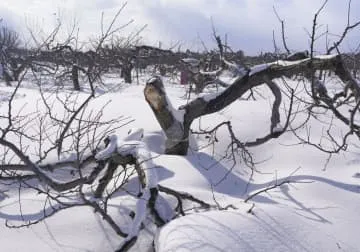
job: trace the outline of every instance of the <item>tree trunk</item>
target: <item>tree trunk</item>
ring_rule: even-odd
[[[160,64],[159,71],[159,72],[161,76],[165,76],[166,74],[166,70],[165,66],[161,65]]]
[[[74,88],[74,90],[79,91],[80,91],[79,77],[78,74],[79,71],[77,66],[75,65],[73,65],[72,68],[72,80]]]
[[[7,86],[11,86],[11,81],[13,81],[13,79],[9,73],[5,68],[3,71],[3,73],[4,79]]]
[[[124,77],[125,83],[132,83],[132,81],[131,68],[126,68],[125,72],[124,73]]]
[[[174,113],[175,110],[170,103],[166,96],[163,84],[160,78],[151,78],[147,83],[144,92],[145,98],[148,103],[153,111],[161,127],[164,131],[167,138],[166,143],[166,147],[165,154],[171,154],[186,155],[189,144],[188,142],[189,130],[189,126],[182,121],[180,121],[182,111],[178,111],[180,116],[176,117]]]
[[[121,77],[124,78],[125,83],[132,83],[132,74],[131,74],[133,67],[131,64],[132,63],[127,63],[129,64],[124,64],[121,69]]]

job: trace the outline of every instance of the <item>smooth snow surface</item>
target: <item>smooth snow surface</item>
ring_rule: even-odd
[[[175,251],[196,251],[207,252],[224,251],[228,252],[251,251],[263,252],[274,251],[280,252],[327,251],[359,251],[358,248],[352,246],[341,240],[333,233],[327,233],[318,228],[310,221],[303,218],[297,214],[286,210],[269,207],[265,210],[260,208],[255,210],[253,215],[239,212],[240,211],[215,211],[203,213],[198,213],[177,219],[162,228],[156,239],[156,251],[166,252]]]

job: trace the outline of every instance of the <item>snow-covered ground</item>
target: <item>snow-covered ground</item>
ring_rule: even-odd
[[[332,157],[328,165],[324,168],[328,156],[309,146],[301,145],[291,145],[297,142],[290,132],[263,145],[250,149],[257,164],[257,169],[252,178],[250,169],[239,163],[228,173],[232,163],[226,160],[219,160],[228,143],[227,131],[220,131],[215,151],[211,146],[206,146],[207,138],[192,136],[190,153],[184,157],[163,154],[165,140],[161,129],[143,95],[145,78],[140,80],[140,85],[126,85],[115,79],[108,80],[112,87],[110,92],[105,92],[91,104],[89,108],[97,108],[109,101],[110,103],[104,110],[103,119],[110,119],[122,115],[131,117],[135,121],[115,131],[118,138],[125,138],[130,128],[144,128],[144,143],[152,153],[159,183],[176,190],[189,193],[209,203],[223,207],[232,204],[237,209],[219,210],[213,208],[208,211],[187,210],[187,216],[177,218],[158,230],[151,224],[141,231],[140,236],[132,251],[151,251],[151,243],[154,236],[156,251],[360,251],[360,241],[357,233],[360,226],[360,156],[357,147],[350,146],[349,151]],[[1,191],[5,191],[0,202],[0,245],[1,251],[114,251],[123,240],[95,213],[87,207],[70,208],[28,228],[10,229],[5,226],[6,221],[11,224],[21,223],[23,217],[27,221],[34,221],[42,215],[43,199],[41,195],[23,190],[19,196],[17,187],[1,185]],[[204,117],[194,123],[194,129],[215,126],[218,121],[231,120],[234,131],[241,140],[251,140],[269,133],[271,101],[264,90],[264,97],[254,101],[239,100],[218,113]],[[128,209],[135,209],[136,201],[127,194],[114,199],[109,207],[112,217],[123,226],[129,225]],[[40,99],[39,90],[29,85],[20,89],[15,99],[16,106],[21,107],[25,103],[31,105]],[[183,86],[164,82],[174,108],[186,103],[185,90]],[[286,178],[292,182],[256,196],[245,204],[244,200],[251,194],[279,182]],[[1,84],[0,91],[0,110],[2,114],[7,108],[7,98],[13,89]],[[312,125],[312,134],[321,134],[321,130]],[[174,199],[161,194],[160,195],[174,204]],[[197,204],[188,203],[184,209],[190,209]],[[24,110],[28,112],[36,106],[26,106]],[[253,207],[251,214],[247,211]]]

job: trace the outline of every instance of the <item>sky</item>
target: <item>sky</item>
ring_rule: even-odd
[[[286,39],[290,50],[295,51],[309,49],[309,34],[312,28],[313,17],[322,4],[324,0],[128,0],[125,8],[117,21],[117,25],[121,26],[129,21],[134,20],[127,28],[119,31],[124,37],[146,25],[146,29],[141,32],[142,44],[157,45],[161,42],[162,48],[169,48],[175,45],[181,45],[181,49],[203,50],[204,46],[209,49],[216,46],[212,34],[212,25],[213,23],[217,33],[222,36],[224,40],[226,34],[228,44],[234,50],[243,50],[246,55],[254,55],[264,52],[274,51],[273,36],[274,30],[276,45],[282,49],[281,26],[273,10],[275,8],[281,18],[285,21]],[[83,41],[99,36],[101,29],[101,17],[104,12],[104,26],[108,24],[110,20],[125,1],[117,0],[1,0],[0,7],[0,15],[7,24],[13,27],[25,37],[28,29],[49,32],[54,28],[58,19],[62,21],[64,34],[70,30],[75,20],[79,28],[79,36]],[[326,6],[318,17],[318,27],[317,31],[319,35],[329,29],[328,41],[332,44],[342,32],[347,23],[348,0],[329,0]],[[353,30],[341,49],[345,51],[355,50],[360,42],[360,25],[357,30]],[[350,24],[360,20],[360,0],[352,0],[351,7]],[[316,53],[322,53],[326,47],[326,39],[324,35],[316,41]]]

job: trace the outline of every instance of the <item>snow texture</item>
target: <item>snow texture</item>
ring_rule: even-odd
[[[212,252],[221,251],[231,252],[246,251],[270,251],[283,252],[292,251],[296,252],[309,251],[344,251],[353,252],[358,251],[358,249],[340,240],[335,236],[321,231],[302,219],[298,215],[281,210],[277,213],[271,208],[267,210],[259,209],[254,210],[255,215],[241,213],[234,211],[217,211],[203,213],[199,213],[179,218],[171,222],[162,229],[157,235],[155,241],[155,250],[159,252],[182,251]],[[277,216],[282,213],[282,224],[279,223]],[[295,222],[301,223],[297,228],[290,223]]]
[[[152,77],[146,82],[151,83],[157,80],[157,78],[159,78],[157,75],[156,77]]]
[[[112,135],[108,137],[109,141],[109,143],[107,147],[103,150],[97,153],[95,157],[98,160],[104,160],[108,158],[113,154],[117,147],[117,137],[116,135]]]
[[[198,66],[200,62],[198,59],[192,58],[184,58],[180,60],[183,61],[183,62],[192,66]]]
[[[229,70],[233,72],[238,76],[244,76],[247,72],[246,68],[242,67],[235,63],[234,63],[224,60],[225,64],[229,67]]]
[[[317,55],[313,57],[316,59],[330,59],[334,58],[338,56],[337,54],[334,54],[330,55]]]
[[[219,74],[220,70],[211,71],[207,72],[200,70],[199,73],[203,75],[213,76],[217,76]]]
[[[155,208],[160,217],[166,222],[167,222],[171,221],[174,217],[175,214],[173,209],[171,205],[168,200],[166,200],[163,196],[159,194],[155,203]]]
[[[129,130],[128,134],[123,140],[124,142],[131,141],[141,141],[141,139],[142,139],[144,135],[144,132],[143,128],[133,128]]]
[[[130,240],[134,237],[138,236],[140,228],[142,223],[145,219],[147,215],[147,205],[148,201],[150,198],[150,194],[149,190],[145,190],[141,198],[138,199],[136,205],[135,217],[131,225],[130,232],[129,232],[127,237],[126,238],[123,242],[124,243]],[[120,247],[122,246],[121,244]]]
[[[265,64],[260,64],[253,67],[251,67],[250,72],[249,76],[250,74],[250,76],[262,71],[263,71],[269,67],[269,64],[267,63],[263,63]]]
[[[206,102],[208,102],[215,99],[220,95],[223,93],[221,92],[216,92],[218,93],[201,94],[199,97],[203,99]]]

